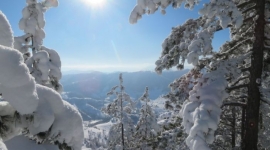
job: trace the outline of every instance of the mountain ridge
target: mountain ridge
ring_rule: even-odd
[[[104,115],[100,110],[103,106],[109,103],[111,99],[107,99],[107,94],[111,89],[113,87],[119,84],[119,72],[109,73],[104,73],[94,71],[96,72],[63,75],[61,82],[64,88],[64,91],[62,95],[64,99],[74,105],[78,108],[82,115],[84,120],[91,120],[104,119],[109,116]],[[170,90],[167,86],[176,79],[180,77],[188,71],[187,69],[182,71],[169,71],[165,72],[161,75],[158,75],[154,72],[147,71],[133,72],[123,72],[123,84],[125,88],[125,92],[130,95],[133,100],[138,100],[144,92],[146,85],[149,89],[149,96],[151,100],[155,100],[161,96],[167,94]]]

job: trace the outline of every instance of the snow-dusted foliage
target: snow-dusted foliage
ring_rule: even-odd
[[[35,82],[35,79],[31,76],[28,68],[24,62],[23,56],[21,52],[12,48],[13,44],[13,38],[10,26],[4,15],[0,12],[0,21],[2,26],[0,28],[0,37],[9,39],[2,42],[0,46],[0,67],[1,71],[0,80],[0,92],[2,101],[0,101],[0,115],[1,119],[0,132],[1,139],[0,145],[2,149],[6,149],[2,141],[6,141],[18,135],[22,134],[22,131],[30,137],[42,143],[47,141],[52,142],[58,145],[60,149],[69,149],[80,150],[83,142],[83,134],[82,117],[76,108],[65,101],[61,97],[57,92],[50,88],[39,85]],[[61,73],[59,69],[60,61],[59,57],[56,52],[46,48],[43,48],[46,53],[51,57],[49,61],[51,69],[48,73],[58,79]],[[43,56],[41,56],[38,64],[41,68],[45,68],[44,65]],[[48,5],[51,4],[55,4],[53,0],[49,1],[40,2]],[[36,1],[27,0],[28,4],[36,3]],[[19,45],[14,44],[15,47]],[[27,37],[28,34],[24,36]]]
[[[202,1],[203,7],[198,13],[202,16],[197,19],[190,19],[180,26],[173,28],[172,32],[165,40],[162,45],[162,52],[160,57],[156,62],[156,72],[160,73],[165,69],[169,69],[175,66],[179,69],[183,69],[186,61],[194,66],[188,74],[174,81],[170,86],[172,90],[166,97],[170,101],[166,102],[166,107],[173,111],[182,107],[179,115],[183,116],[183,124],[185,131],[189,134],[186,142],[190,149],[209,149],[209,145],[215,140],[214,133],[218,126],[222,107],[224,112],[223,116],[231,117],[231,122],[227,125],[225,117],[220,123],[220,127],[224,127],[224,132],[230,133],[230,145],[227,140],[222,146],[229,145],[228,149],[237,149],[235,148],[250,149],[267,148],[264,136],[268,133],[269,126],[264,124],[269,114],[269,110],[263,105],[269,105],[269,63],[269,46],[270,48],[269,27],[270,18],[269,11],[269,1],[263,0],[258,1],[244,0],[210,0],[209,3]],[[193,8],[199,1],[181,0],[138,0],[137,4],[131,13],[129,23],[135,23],[147,12],[152,13],[161,7],[162,11],[170,4],[174,7],[178,7],[180,3],[185,3],[186,7]],[[213,52],[211,44],[214,33],[224,29],[225,27],[230,29],[231,40],[225,43],[218,52]],[[222,139],[222,135],[218,135],[216,139]],[[258,131],[260,131],[259,143],[258,140]],[[212,145],[213,149],[219,149]],[[240,126],[241,130],[235,128]]]
[[[101,110],[112,117],[115,123],[111,128],[109,132],[108,143],[108,148],[111,149],[115,149],[120,146],[124,147],[125,148],[133,147],[133,134],[135,129],[134,128],[134,124],[131,118],[130,119],[130,115],[134,110],[134,103],[128,94],[124,92],[124,90],[122,74],[120,74],[119,77],[119,85],[112,88],[110,92],[108,92],[107,96],[115,95],[115,99],[109,104]]]
[[[153,149],[173,150],[178,149],[184,150],[188,150],[188,148],[185,143],[184,141],[186,137],[183,130],[182,131],[181,123],[182,119],[178,116],[179,111],[169,112],[169,111],[161,114],[158,118],[158,124],[160,127],[160,132],[157,134],[155,142],[153,142]]]

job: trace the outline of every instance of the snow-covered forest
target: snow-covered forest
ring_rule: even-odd
[[[45,14],[52,9],[57,9],[59,4],[58,0],[26,0],[26,6],[21,6],[22,12],[18,25],[23,34],[15,37],[9,21],[4,13],[0,10],[0,132],[0,150],[8,150],[105,150],[218,150],[270,150],[270,34],[270,0],[142,0],[138,0],[126,21],[135,26],[140,24],[141,19],[146,19],[146,13],[151,19],[151,14],[158,13],[166,14],[166,8],[171,7],[178,9],[188,9],[192,12],[197,5],[202,6],[196,19],[191,18],[172,29],[168,37],[164,37],[163,43],[152,43],[161,45],[161,54],[154,63],[156,74],[165,74],[164,70],[175,69],[182,73],[168,84],[157,84],[166,80],[159,78],[143,88],[144,92],[135,88],[131,92],[128,88],[134,87],[142,82],[149,83],[144,81],[129,82],[125,80],[126,73],[121,73],[113,79],[118,81],[106,80],[105,87],[90,94],[103,99],[97,100],[90,98],[79,98],[80,93],[85,95],[88,90],[75,94],[76,84],[72,83],[66,90],[61,84],[62,74],[61,69],[62,65],[61,58],[57,51],[44,45],[45,33]],[[227,29],[230,33],[230,40],[225,42],[217,52],[212,46],[216,33]],[[155,96],[160,92],[160,96],[155,100],[151,98],[151,90]],[[169,87],[171,91],[166,91],[162,87]],[[87,78],[77,82],[88,82]],[[112,83],[117,83],[111,87],[106,87]],[[107,95],[101,96],[106,89]],[[190,64],[193,68],[186,68]],[[70,98],[72,91],[74,98]],[[134,84],[128,86],[124,83]],[[139,97],[137,91],[141,92]]]

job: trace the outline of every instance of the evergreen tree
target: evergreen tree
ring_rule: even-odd
[[[183,131],[183,129],[181,126],[181,121],[182,119],[176,114],[180,113],[168,111],[160,115],[158,119],[159,120],[158,123],[161,129],[157,136],[155,141],[153,144],[153,149],[157,150],[161,149],[168,150],[179,150],[179,149],[183,150],[187,150],[188,148],[185,143],[184,141],[186,137],[186,135]]]
[[[161,73],[163,69],[168,69],[175,66],[179,69],[183,69],[185,62],[195,65],[187,75],[175,81],[176,91],[172,91],[173,99],[169,103],[177,105],[183,105],[179,115],[183,118],[183,125],[185,130],[188,135],[186,142],[190,149],[194,150],[198,149],[205,150],[209,149],[209,145],[215,141],[214,132],[217,130],[220,119],[227,120],[224,118],[219,118],[222,112],[221,108],[224,104],[232,109],[228,112],[233,119],[231,122],[236,119],[241,119],[236,123],[241,124],[241,148],[246,149],[257,150],[258,147],[267,148],[261,141],[258,136],[260,129],[260,133],[265,133],[269,130],[269,125],[263,124],[269,116],[269,109],[265,109],[265,105],[269,105],[269,68],[270,64],[269,45],[269,0],[212,0],[208,3],[204,2],[203,8],[199,11],[201,17],[197,19],[190,19],[180,26],[173,28],[172,32],[162,45],[162,52],[160,57],[156,63],[156,72]],[[146,13],[154,13],[160,7],[165,14],[165,8],[171,4],[176,8],[180,7],[182,3],[188,8],[192,9],[195,5],[200,3],[200,0],[139,0],[137,3],[130,16],[130,23],[135,23]],[[226,28],[230,28],[231,40],[225,43],[218,52],[214,52],[211,43],[215,33]],[[235,128],[226,130],[232,132],[230,148],[234,147],[236,139]],[[240,108],[238,117],[233,115],[236,107]]]
[[[28,67],[24,64],[25,58],[19,50],[15,49],[15,42],[10,25],[4,14],[0,10],[0,67],[1,71],[0,80],[0,91],[1,95],[0,110],[1,125],[0,126],[0,149],[6,149],[2,142],[21,134],[23,129],[29,137],[35,139],[40,145],[46,142],[50,142],[58,145],[61,150],[70,150],[68,149],[80,150],[83,142],[83,134],[82,117],[76,108],[65,101],[61,97],[56,91],[50,88],[37,84],[34,78],[30,74]],[[37,25],[37,23],[42,23],[42,12],[46,9],[58,3],[58,0],[45,0],[41,2],[38,2],[34,0],[27,0],[28,7],[24,9],[23,13],[25,21],[25,32],[30,32],[25,35],[31,34],[32,39],[37,42],[43,33],[42,24]],[[48,56],[40,53],[38,56],[38,61],[35,63],[41,71],[44,71],[44,66],[49,65],[42,59]],[[36,49],[39,46],[32,43],[32,48]],[[51,58],[52,63],[56,58]],[[25,41],[26,43],[29,39],[27,37]]]
[[[101,150],[106,149],[107,145],[106,143],[107,141],[107,135],[105,133],[103,129],[103,132],[98,132],[88,131],[88,138],[87,136],[84,140],[84,143],[86,148],[92,148],[90,149]]]
[[[110,92],[107,94],[108,96],[115,95],[115,99],[112,102],[102,109],[103,112],[111,116],[115,122],[115,124],[110,128],[108,140],[108,148],[111,149],[127,149],[134,146],[133,144],[133,140],[134,124],[131,118],[130,119],[130,114],[132,113],[134,108],[134,104],[130,97],[124,90],[122,74],[120,74],[119,77],[119,85],[112,88]]]
[[[157,123],[157,119],[149,103],[150,103],[149,95],[148,91],[148,87],[146,87],[145,92],[140,99],[144,104],[142,104],[140,112],[140,117],[137,123],[134,136],[137,144],[136,144],[138,149],[139,148],[142,150],[146,150],[151,149],[151,143],[153,143],[158,131],[159,131],[159,127]]]
[[[36,0],[27,0],[27,5],[22,11],[22,17],[19,23],[20,29],[24,31],[24,35],[14,38],[14,48],[20,51],[23,55],[26,63],[32,76],[34,77],[36,82],[39,84],[52,88],[60,93],[62,92],[62,86],[59,82],[62,76],[61,69],[61,62],[60,58],[58,54],[55,50],[50,49],[43,46],[43,40],[45,37],[45,30],[44,32],[45,23],[44,14],[49,8],[58,6],[58,0],[47,0],[39,2]],[[32,53],[29,52],[29,49],[32,49]]]

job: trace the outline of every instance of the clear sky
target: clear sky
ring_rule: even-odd
[[[117,71],[131,71],[154,70],[154,64],[160,55],[161,51],[161,45],[163,41],[170,33],[172,27],[182,24],[189,18],[197,18],[199,6],[192,11],[186,9],[182,7],[176,10],[170,7],[166,11],[166,15],[162,15],[159,11],[152,15],[144,15],[142,19],[135,25],[128,24],[129,15],[136,3],[136,0],[102,0],[104,4],[94,4],[89,1],[99,1],[97,0],[59,0],[59,7],[48,10],[45,15],[46,23],[45,29],[46,35],[44,42],[44,46],[54,49],[59,53],[62,61],[62,70],[66,71],[71,70],[93,70],[106,72]],[[10,22],[15,36],[23,35],[23,32],[19,30],[18,23],[22,16],[21,12],[25,5],[25,0],[2,0],[0,3],[0,10],[6,15]],[[217,50],[225,40],[229,40],[229,36],[228,31],[216,33],[213,43],[214,49]]]

